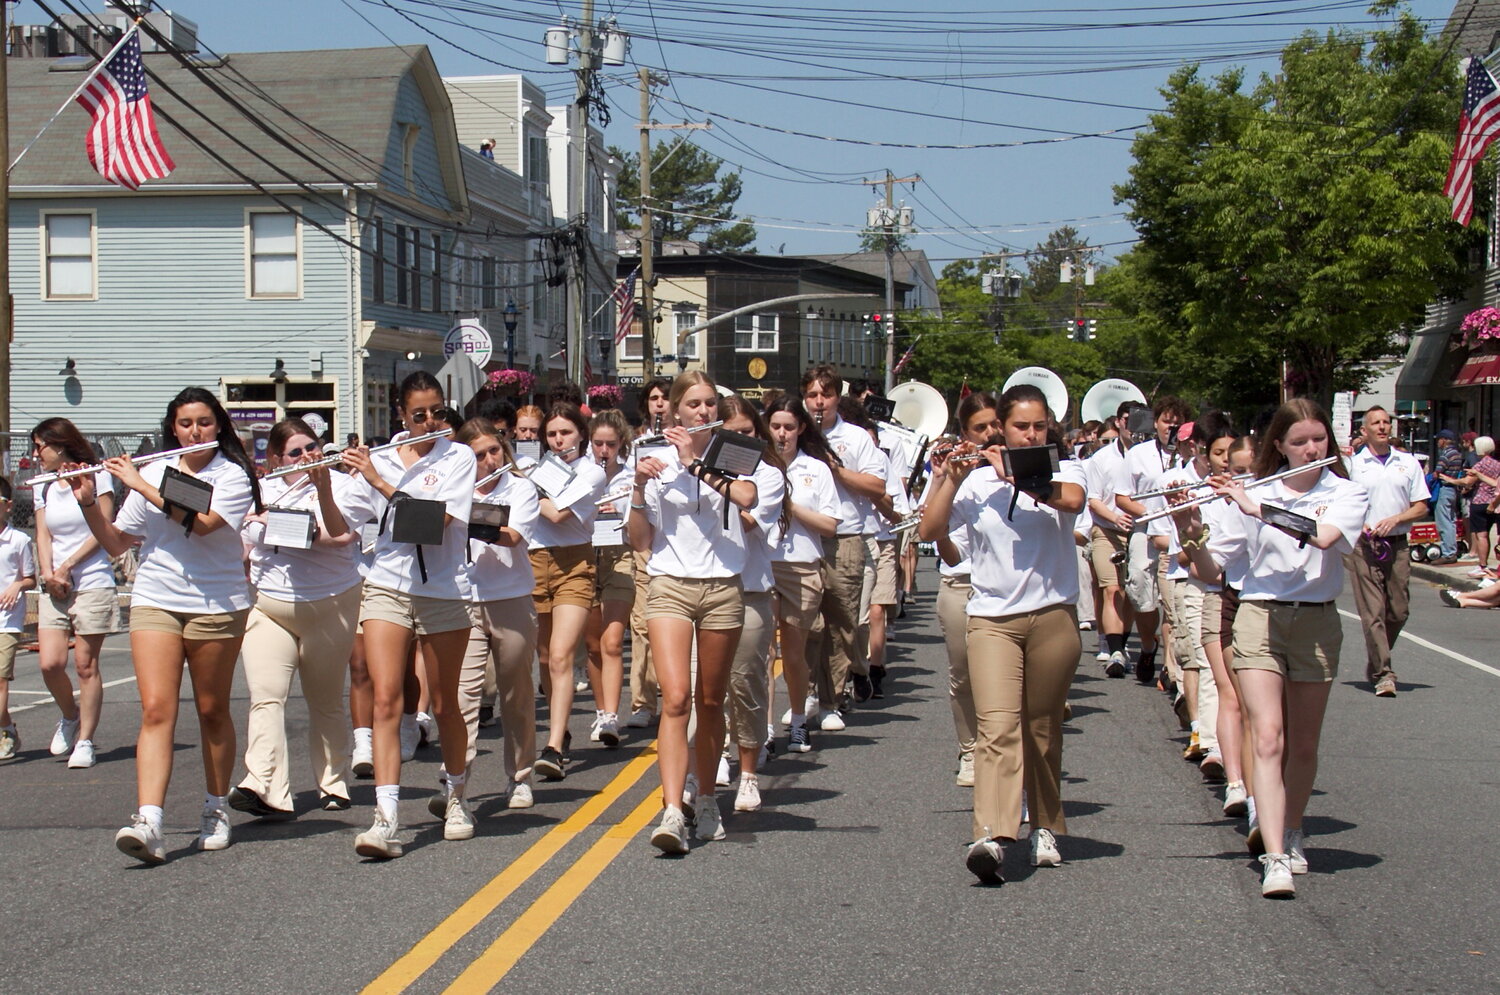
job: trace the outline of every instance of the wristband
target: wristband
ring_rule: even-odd
[[[1209,524],[1205,522],[1202,527],[1196,538],[1192,539],[1182,538],[1179,532],[1179,538],[1182,548],[1189,551],[1203,548],[1210,536],[1211,530]]]
[[[632,502],[629,507],[634,510],[648,510],[648,505],[644,504],[637,504]]]
[[[79,502],[79,506],[84,508],[93,507],[97,502],[97,497],[95,500],[86,504]]]

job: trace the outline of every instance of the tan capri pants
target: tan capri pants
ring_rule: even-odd
[[[1064,604],[1029,613],[994,618],[970,617],[968,628],[968,651],[978,725],[975,761],[973,838],[1018,838],[1023,786],[1026,793],[1032,826],[1063,835],[1066,831],[1061,799],[1062,713],[1081,650],[1074,605]]]
[[[845,683],[851,673],[867,674],[868,662],[861,657],[858,637],[860,628],[858,623],[865,565],[868,553],[865,537],[860,535],[843,535],[825,540],[823,619],[825,627],[815,665],[810,666],[821,708],[828,710],[836,708]]]
[[[535,687],[532,674],[538,623],[534,600],[529,594],[517,597],[473,604],[469,609],[473,625],[459,676],[458,703],[467,728],[468,742],[466,769],[471,768],[477,753],[478,717],[488,661],[493,653],[497,703],[501,715],[504,768],[509,781],[527,781],[536,752]]]
[[[770,665],[771,649],[776,629],[772,592],[747,592],[743,593],[744,609],[744,623],[731,667],[727,706],[730,719],[729,727],[738,746],[757,749],[767,740],[770,706]]]
[[[298,675],[309,715],[309,753],[320,793],[348,800],[348,716],[345,683],[361,599],[359,585],[332,597],[306,602],[287,602],[259,594],[250,613],[242,649],[245,674],[251,701],[247,725],[246,774],[238,784],[254,791],[272,808],[289,811],[294,809],[289,784],[289,762],[284,713],[294,673]]]
[[[936,602],[936,608],[946,648],[949,668],[949,699],[960,753],[974,752],[977,733],[977,720],[969,669],[967,604],[972,590],[969,575],[942,576]]]
[[[652,663],[645,618],[645,609],[648,598],[649,576],[647,569],[650,554],[637,551],[635,555],[634,581],[635,589],[630,621],[631,636],[630,689],[631,707],[633,711],[648,711],[654,714],[658,711],[659,688]]]

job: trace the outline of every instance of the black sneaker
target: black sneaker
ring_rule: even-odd
[[[789,753],[808,753],[812,748],[810,733],[805,725],[790,727],[788,735],[788,744],[787,748]]]
[[[570,731],[565,730],[563,742],[563,746],[560,759],[562,764],[566,764],[571,763],[571,747],[572,737]]]
[[[874,688],[870,676],[859,674],[852,674],[851,681],[853,697],[856,703],[862,703],[871,699],[874,695]]]
[[[227,795],[227,805],[237,811],[248,813],[258,818],[274,821],[286,821],[295,817],[295,812],[277,809],[270,806],[252,789],[235,787]]]
[[[869,678],[872,686],[872,697],[875,699],[884,699],[883,686],[883,681],[886,675],[886,668],[882,666],[880,667],[872,667]]]
[[[1135,676],[1139,683],[1148,684],[1152,682],[1156,674],[1155,659],[1155,650],[1148,652],[1142,651],[1138,656],[1135,663]]]
[[[493,705],[481,705],[479,710],[478,723],[479,727],[484,728],[493,727],[496,723]]]
[[[533,771],[545,781],[559,781],[565,778],[564,759],[561,753],[549,745],[543,748],[540,756],[533,766]]]

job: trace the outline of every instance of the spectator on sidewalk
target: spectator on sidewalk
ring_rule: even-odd
[[[1463,454],[1455,443],[1456,437],[1453,431],[1445,429],[1437,434],[1438,446],[1437,462],[1434,470],[1436,485],[1434,489],[1434,513],[1439,534],[1440,556],[1429,561],[1432,565],[1450,565],[1457,562],[1457,544],[1456,525],[1459,515],[1460,486],[1464,477]]]
[[[1478,458],[1467,470],[1465,480],[1472,487],[1469,516],[1469,541],[1478,561],[1477,566],[1468,573],[1477,578],[1489,576],[1488,562],[1491,549],[1490,531],[1500,520],[1500,515],[1494,510],[1500,482],[1500,461],[1494,457],[1495,443],[1490,436],[1478,436],[1474,443],[1474,455]]]

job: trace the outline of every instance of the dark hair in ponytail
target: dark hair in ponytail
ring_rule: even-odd
[[[202,404],[209,408],[215,419],[217,428],[218,453],[244,471],[250,484],[254,507],[257,512],[264,510],[257,475],[227,412],[217,398],[210,392],[200,387],[188,387],[179,392],[169,404],[162,425],[162,449],[176,448],[175,420],[177,411],[183,406],[190,404]]]

